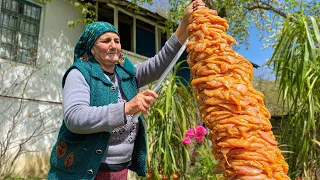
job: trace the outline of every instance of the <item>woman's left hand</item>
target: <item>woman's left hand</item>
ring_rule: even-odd
[[[193,0],[189,6],[185,9],[184,17],[183,17],[182,21],[187,21],[187,24],[189,19],[190,19],[192,12],[193,12],[201,8],[205,7],[205,3],[201,0]]]
[[[181,22],[178,27],[176,31],[175,30],[175,34],[178,39],[181,45],[182,44],[186,41],[186,40],[188,36],[187,31],[187,27],[189,23],[189,20],[193,11],[197,11],[195,10],[205,7],[205,3],[201,0],[195,0],[190,3],[190,4],[185,10],[184,15]]]

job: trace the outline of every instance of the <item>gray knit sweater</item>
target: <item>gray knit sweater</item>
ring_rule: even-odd
[[[109,142],[109,146],[102,159],[102,163],[113,164],[119,164],[127,162],[131,160],[131,155],[133,151],[134,143],[138,130],[138,125],[131,121],[131,116],[124,116],[124,104],[127,100],[120,92],[118,98],[119,99],[118,103],[105,106],[95,107],[90,106],[90,89],[83,75],[77,69],[73,69],[68,73],[63,91],[63,98],[64,120],[67,127],[71,132],[79,134],[87,134],[108,131],[112,131]],[[174,34],[166,43],[158,54],[144,62],[136,65],[136,76],[139,89],[140,88],[158,79],[164,71],[181,47],[181,45]],[[117,78],[114,84],[117,86]]]

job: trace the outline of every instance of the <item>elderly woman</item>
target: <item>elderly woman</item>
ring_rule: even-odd
[[[159,78],[187,38],[187,25],[192,11],[205,5],[202,1],[193,1],[186,9],[183,19],[175,32],[157,55],[134,67],[128,59],[121,54],[121,43],[118,31],[111,24],[104,22],[94,22],[86,27],[75,48],[74,57],[74,63],[66,72],[63,78],[63,101],[64,117],[57,141],[53,148],[50,160],[51,167],[47,179],[107,179],[122,180],[127,179],[128,169],[134,171],[140,176],[146,176],[146,143],[145,132],[142,116],[137,124],[132,122],[132,115],[138,112],[146,113],[150,107],[157,94],[149,89],[137,94],[137,89]]]

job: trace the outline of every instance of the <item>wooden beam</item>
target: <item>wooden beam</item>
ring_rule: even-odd
[[[118,27],[118,11],[117,7],[114,7],[114,27],[119,30]]]
[[[121,6],[130,7],[133,11],[135,10],[134,6],[135,6],[134,4],[128,1],[124,0],[96,0],[94,1],[100,2],[104,2],[108,4],[111,4],[115,6]],[[166,18],[160,15],[149,10],[142,7],[139,7],[143,10],[139,10],[138,12],[134,12],[138,15],[138,14],[148,16],[150,16],[154,18],[163,22],[167,20]]]
[[[155,41],[156,53],[160,51],[160,43],[161,41],[159,43],[159,36],[160,38],[159,33],[159,29],[157,24],[155,24]]]
[[[136,24],[136,18],[137,17],[133,16],[133,28],[132,26],[133,30],[132,33],[133,31],[132,46],[132,50],[135,54],[137,49],[136,46],[136,39],[137,41],[136,34],[136,27],[137,29]]]
[[[95,21],[98,21],[98,17],[99,11],[98,12],[99,6],[99,2],[96,2],[95,7],[95,12],[96,16],[95,17]]]
[[[114,25],[118,30],[118,23],[119,19],[118,12],[119,11],[132,17],[133,18],[132,35],[133,37],[131,43],[133,52],[136,53],[136,39],[137,41],[136,34],[137,23],[136,20],[138,19],[144,22],[154,26],[155,38],[155,44],[156,52],[159,52],[161,47],[161,32],[160,28],[164,30],[164,26],[161,25],[156,21],[159,20],[159,17],[155,17],[154,15],[147,11],[148,12],[145,11],[142,13],[131,12],[119,6],[119,4],[123,4],[123,2],[121,2],[110,0],[95,0],[97,1],[104,2],[110,7],[114,9]],[[153,21],[138,14],[142,14],[146,16],[150,16],[156,19],[158,19]],[[161,23],[163,24],[162,20]],[[166,34],[169,36],[171,35]]]
[[[0,0],[0,15],[1,13],[2,1]],[[40,16],[41,17],[41,13]],[[42,18],[40,18],[40,19],[41,19]]]
[[[108,3],[108,6],[115,8],[116,8],[120,11],[128,15],[134,17],[132,16],[136,16],[136,18],[143,21],[147,23],[155,26],[158,23],[153,21],[152,21],[144,17],[139,15],[135,15],[135,14],[130,12],[126,10],[121,7],[117,6],[113,4]],[[159,28],[164,29],[164,26],[158,25]]]

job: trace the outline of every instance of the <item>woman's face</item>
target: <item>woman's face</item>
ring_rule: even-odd
[[[119,36],[115,33],[111,32],[107,32],[100,36],[96,41],[94,45],[91,50],[92,54],[99,63],[104,70],[109,72],[113,71],[114,67],[114,66],[118,60],[121,52],[121,47],[120,40]]]

